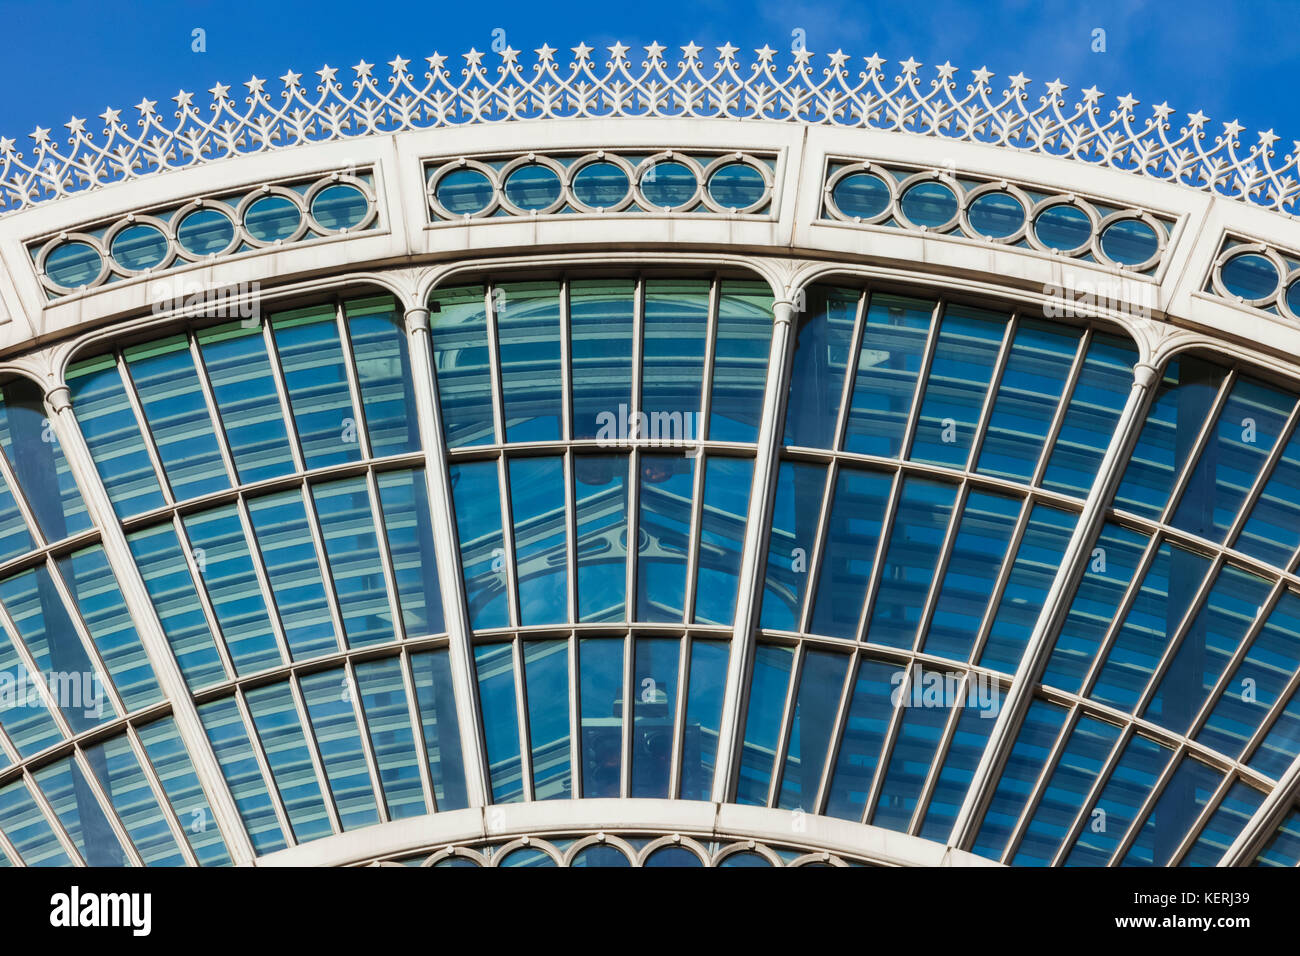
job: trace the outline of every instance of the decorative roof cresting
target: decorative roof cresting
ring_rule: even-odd
[[[555,60],[556,50],[543,44],[532,63],[521,63],[519,51],[507,47],[498,52],[499,64],[484,64],[486,54],[470,49],[457,69],[440,53],[426,58],[427,69],[416,73],[402,56],[389,61],[390,75],[379,78],[364,60],[351,68],[351,81],[326,65],[307,84],[292,70],[280,78],[283,89],[270,92],[256,75],[244,84],[246,96],[218,82],[205,105],[183,90],[173,97],[174,110],[145,99],[134,107],[139,118],[124,119],[120,108],[102,112],[103,134],[88,132],[86,119],[71,118],[66,146],[46,127],[31,132],[32,147],[21,151],[13,138],[0,137],[0,216],[81,191],[226,158],[307,144],[402,131],[545,118],[680,116],[766,120],[895,131],[988,144],[1066,158],[1172,182],[1287,213],[1300,213],[1300,140],[1279,160],[1273,130],[1259,133],[1255,144],[1242,147],[1243,127],[1233,120],[1217,135],[1199,110],[1178,123],[1166,102],[1153,107],[1148,118],[1136,118],[1137,99],[1125,94],[1108,109],[1096,87],[1081,90],[1081,100],[1068,107],[1060,80],[1031,91],[1029,78],[1017,73],[997,95],[991,71],[981,68],[965,83],[946,61],[927,80],[913,58],[900,62],[896,74],[878,54],[865,58],[862,70],[841,50],[819,59],[806,50],[793,50],[784,66],[766,45],[745,65],[732,44],[720,46],[711,67],[698,44],[682,45],[680,59],[657,42],[645,47],[645,58],[629,57],[629,47],[616,42],[604,58],[582,43],[565,65]]]

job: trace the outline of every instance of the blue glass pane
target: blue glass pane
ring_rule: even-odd
[[[514,543],[521,624],[525,626],[566,622],[568,618],[567,528],[564,459],[558,458],[514,458],[508,462],[512,511],[514,522]]]
[[[511,851],[497,861],[495,865],[499,867],[533,867],[552,868],[558,865],[549,854],[539,849],[529,848],[519,848]]]
[[[832,736],[849,661],[848,655],[819,651],[808,651],[803,662],[790,727],[777,804],[782,809],[804,809],[810,812],[816,812],[816,800]]]
[[[562,380],[561,365],[560,287],[556,282],[505,283],[494,287],[492,301],[497,330],[506,437],[511,442],[558,440],[561,436]]]
[[[1230,677],[1204,726],[1197,736],[1198,741],[1232,757],[1238,756],[1286,687],[1288,681],[1300,665],[1300,596],[1287,589],[1282,596],[1248,649],[1244,658]]]
[[[344,302],[344,308],[354,365],[356,369],[372,456],[380,457],[420,450],[418,420],[404,320],[396,302],[390,295]]]
[[[582,639],[579,643],[580,704],[583,798],[620,796],[623,716],[625,712],[624,679],[624,641],[616,638]]]
[[[196,563],[237,674],[243,676],[284,663],[267,610],[236,506],[232,504],[184,517],[185,531],[195,552]]]
[[[695,594],[694,620],[698,623],[729,624],[733,623],[753,469],[753,460],[709,456],[706,461]]]
[[[306,468],[311,469],[357,460],[361,457],[358,435],[359,425],[349,389],[334,305],[297,310],[272,316],[271,324]]]
[[[1012,861],[1013,865],[1044,866],[1051,862],[1090,792],[1102,767],[1119,737],[1121,728],[1086,716],[1080,719],[1070,734],[1053,771],[1026,826],[1018,849]]]
[[[1265,794],[1240,782],[1235,782],[1201,831],[1196,841],[1179,862],[1180,866],[1215,866],[1262,804]]]
[[[1017,327],[999,384],[985,436],[981,446],[977,470],[983,473],[1027,483],[1032,479],[1078,347],[1080,333],[1067,331],[1038,321],[1022,320]]]
[[[40,867],[68,866],[72,865],[27,787],[26,783],[21,778],[0,789],[0,832],[4,833],[27,866]]]
[[[1039,504],[1032,510],[979,660],[981,666],[1014,673],[1043,608],[1051,585],[1061,565],[1066,546],[1077,522],[1078,515]]]
[[[260,771],[239,710],[233,698],[227,698],[206,704],[198,708],[199,715],[245,828],[256,852],[261,855],[285,848],[286,844],[264,779]]]
[[[707,800],[711,797],[729,654],[728,645],[723,641],[692,640],[686,701],[680,785],[680,798],[687,800]]]
[[[575,504],[577,535],[577,595],[579,620],[583,622],[623,620],[625,615],[627,537],[627,459],[622,456],[575,456]]]
[[[934,786],[919,834],[923,838],[943,842],[947,841],[996,721],[1001,691],[995,684],[968,684],[965,690],[966,702]]]
[[[615,868],[630,867],[631,863],[622,851],[612,846],[590,846],[576,853],[570,864],[571,867],[586,867]]]
[[[1043,683],[1073,692],[1078,692],[1111,626],[1149,540],[1148,536],[1112,523],[1105,523],[1097,538],[1042,679]]]
[[[184,500],[230,487],[186,336],[173,336],[161,341],[125,349],[124,354],[144,414],[175,499]]]
[[[705,280],[646,280],[645,288],[641,410],[647,419],[640,435],[660,443],[674,445],[703,437],[699,422],[709,313],[709,282]]]
[[[70,756],[38,771],[34,775],[37,784],[83,860],[91,867],[112,867],[129,865],[129,861],[108,820],[81,771]]]
[[[1163,381],[1158,388],[1114,499],[1117,508],[1134,512],[1154,520],[1160,517],[1178,474],[1190,459],[1195,441],[1205,424],[1225,373],[1224,369],[1194,357],[1185,356],[1171,361],[1166,368]]]
[[[424,470],[383,472],[377,478],[384,524],[407,636],[412,637],[440,633],[445,629]]]
[[[912,225],[934,228],[943,226],[954,218],[958,211],[958,203],[955,194],[947,185],[936,181],[924,181],[910,187],[902,196],[899,204],[902,212]]]
[[[312,489],[313,501],[320,527],[334,592],[338,600],[348,645],[356,647],[396,640],[396,635],[378,545],[367,482],[362,476],[316,485]]]
[[[569,702],[570,694],[568,640],[548,640],[524,642],[523,653],[529,725],[530,748],[535,800],[574,797],[573,788]]]
[[[1081,247],[1090,239],[1092,231],[1092,223],[1086,212],[1079,207],[1066,203],[1061,203],[1049,207],[1037,216],[1034,223],[1034,231],[1039,240],[1048,248],[1067,251]]]
[[[1219,277],[1228,293],[1249,301],[1264,299],[1272,295],[1276,291],[1279,280],[1277,269],[1270,260],[1260,255],[1247,253],[1233,257],[1222,266]]]
[[[812,632],[829,636],[856,638],[866,588],[873,566],[891,482],[890,477],[884,474],[844,469],[839,473],[823,552],[811,626]]]
[[[102,547],[95,545],[59,559],[58,566],[65,583],[126,707],[135,710],[156,702],[162,698],[152,667],[144,650]]]
[[[969,659],[982,625],[987,606],[1009,546],[1021,505],[1017,499],[980,492],[970,492],[964,505],[951,553],[948,558],[931,618],[921,638],[921,647],[926,653],[957,660]]]
[[[127,736],[118,736],[98,745],[86,748],[86,759],[136,849],[146,866],[184,866],[185,861]]]
[[[1099,333],[1091,340],[1041,482],[1044,488],[1083,498],[1087,497],[1122,410],[1132,389],[1132,368],[1137,359],[1136,349],[1127,340]]]
[[[886,767],[882,768],[883,780],[879,797],[869,822],[887,829],[907,832],[951,714],[954,700],[949,699],[944,686],[946,675],[937,671],[925,671],[914,665],[910,682],[899,687],[896,696],[903,711],[899,728]]]
[[[246,695],[250,712],[276,787],[297,840],[303,842],[327,836],[333,832],[292,692],[286,682],[249,690]]]
[[[491,181],[484,173],[475,169],[455,169],[441,176],[435,189],[435,194],[438,201],[446,210],[454,215],[472,215],[485,209],[492,200],[495,191]]]
[[[1295,432],[1287,443],[1262,490],[1233,546],[1237,550],[1279,567],[1289,568],[1294,554],[1300,543],[1300,432]]]
[[[252,500],[248,504],[251,521],[289,648],[295,660],[336,652],[339,648],[327,602],[325,589],[301,494],[297,489]]]
[[[1284,819],[1276,831],[1259,853],[1252,865],[1256,866],[1295,867],[1300,860],[1300,811],[1292,810]]]
[[[1142,736],[1134,735],[1130,739],[1109,777],[1094,806],[1090,809],[1073,847],[1064,862],[1068,866],[1105,866],[1127,832],[1172,756],[1172,751]]]
[[[958,490],[955,485],[913,477],[904,478],[897,506],[889,531],[890,538],[865,638],[867,642],[908,649],[914,646],[917,628],[932,584]]]
[[[264,334],[260,326],[248,328],[240,324],[231,324],[195,333],[240,481],[247,483],[290,473],[295,470],[282,410],[266,349]]]
[[[1092,698],[1126,711],[1134,710],[1142,692],[1163,655],[1169,640],[1177,630],[1210,566],[1209,558],[1166,544],[1159,548],[1146,573],[1118,632],[1090,694]]]
[[[426,807],[419,765],[420,758],[412,729],[411,714],[404,685],[402,669],[398,657],[372,661],[358,662],[354,670],[369,740],[374,755],[383,796],[390,820],[425,814]]]
[[[0,385],[0,442],[40,529],[47,541],[54,542],[91,527],[91,522],[66,459],[50,424],[40,386],[26,379],[13,379]],[[11,498],[0,510],[5,516],[3,541],[12,554],[30,547],[31,541],[25,530],[19,532]]]
[[[520,166],[510,173],[504,184],[504,192],[507,199],[516,206],[525,210],[541,210],[554,204],[560,197],[562,189],[558,175],[548,166],[533,163]]]
[[[784,431],[784,445],[831,448],[852,344],[853,330],[860,294],[857,290],[813,286],[807,290],[807,311],[799,314]]]
[[[225,866],[231,863],[223,838],[172,718],[168,716],[140,728],[139,735],[149,761],[162,786],[171,807],[200,865],[207,866]]]
[[[672,756],[681,642],[676,639],[640,638],[635,641],[635,654],[633,678],[633,722],[631,764],[631,797],[669,798],[669,780]]]
[[[642,192],[646,200],[654,207],[676,207],[688,202],[695,195],[698,185],[694,171],[687,165],[669,160],[662,160],[651,165],[642,175],[640,183]]]
[[[863,816],[893,709],[891,697],[906,672],[897,665],[865,660],[858,667],[846,722],[835,759],[825,813],[831,816],[860,822]]]
[[[970,225],[977,233],[990,238],[1005,238],[1014,234],[1023,226],[1026,216],[1025,208],[1015,196],[1004,192],[989,192],[980,195],[970,203],[967,209],[967,219]]]
[[[1067,711],[1063,708],[1035,698],[1030,705],[997,784],[971,851],[988,859],[999,860],[1045,765],[1055,741],[1066,719]]]
[[[157,528],[128,535],[127,541],[159,618],[160,623],[187,683],[192,691],[227,678],[226,673],[205,618],[182,552],[171,523]]]
[[[164,500],[114,359],[109,356],[75,364],[68,370],[67,378],[78,422],[99,474],[119,518],[125,518],[164,505]]]
[[[569,283],[573,435],[577,439],[599,438],[606,444],[623,441],[630,437],[614,424],[626,419],[619,409],[626,407],[630,416],[636,411],[631,408],[632,362],[634,330],[635,283],[627,280],[582,280]]]
[[[734,209],[741,209],[753,206],[762,199],[767,187],[764,178],[757,168],[743,162],[735,162],[721,166],[709,177],[708,188],[711,198],[721,206]]]
[[[721,868],[765,868],[774,866],[769,859],[759,853],[747,851],[743,851],[730,854],[717,864]]]
[[[294,202],[283,196],[271,196],[254,201],[246,210],[244,216],[244,225],[248,232],[254,239],[264,242],[275,242],[289,239],[299,228],[302,218],[301,212]]]
[[[1248,761],[1250,767],[1275,779],[1281,779],[1300,751],[1300,696],[1294,692]]]
[[[630,183],[628,176],[619,165],[609,162],[598,161],[584,165],[573,177],[571,188],[578,201],[593,208],[609,208],[621,202],[629,191]]]
[[[772,331],[773,298],[771,290],[765,283],[730,280],[720,282],[714,349],[708,438],[717,441],[756,442],[763,399]]]
[[[348,184],[335,184],[327,187],[319,192],[312,201],[310,210],[313,219],[323,228],[330,231],[338,231],[354,228],[362,223],[369,211],[369,201],[361,190]]]
[[[473,462],[449,467],[471,627],[477,629],[508,626],[509,622],[504,564],[504,551],[497,468],[496,462]]]
[[[1137,219],[1122,219],[1112,222],[1100,235],[1100,243],[1103,253],[1113,261],[1128,265],[1136,265],[1146,262],[1154,257],[1159,249],[1159,240],[1154,229],[1144,221]]]
[[[642,456],[640,460],[640,490],[639,541],[637,568],[637,621],[681,621],[683,617],[687,563],[690,539],[694,470],[697,459],[672,456]]]
[[[793,667],[794,656],[792,648],[760,644],[755,651],[736,798],[736,803],[767,806],[770,787],[787,693]]]
[[[1232,523],[1280,435],[1295,401],[1295,397],[1242,378],[1234,386],[1224,405],[1211,437],[1193,468],[1179,504],[1172,519],[1175,527],[1217,542],[1223,541]]]
[[[642,864],[645,867],[701,867],[705,865],[694,852],[681,847],[666,846],[651,853]]]
[[[453,692],[448,650],[410,654],[411,671],[420,715],[422,733],[438,810],[454,810],[467,806],[464,766]]]
[[[889,295],[872,295],[865,318],[861,348],[858,354],[844,444],[846,451],[897,458],[901,453],[935,303]]]
[[[922,402],[915,436],[909,456],[912,460],[964,468],[968,458],[1007,325],[1005,316],[964,307],[948,306],[941,322]]]
[[[185,216],[177,226],[177,239],[183,249],[195,256],[206,256],[223,252],[233,243],[235,236],[234,223],[224,214],[213,209],[200,209]]]
[[[331,792],[344,830],[379,822],[375,796],[354,709],[354,692],[341,667],[300,678],[308,716],[321,756]]]
[[[476,286],[436,289],[430,297],[430,316],[433,357],[441,417],[446,444],[451,448],[481,444],[490,444],[495,441],[489,347],[487,336],[487,319],[484,287]]]
[[[815,546],[826,473],[826,466],[793,462],[782,462],[779,468],[770,528],[761,621],[762,628],[798,631],[808,575],[808,565]]]
[[[523,772],[520,751],[519,730],[512,644],[479,645],[474,651],[479,696],[484,726],[484,741],[494,804],[524,800]]]
[[[86,242],[62,242],[46,258],[44,265],[44,272],[49,279],[58,285],[68,289],[73,289],[90,284],[97,278],[103,268],[103,260],[95,248]]]
[[[1144,717],[1181,734],[1188,729],[1240,645],[1252,623],[1260,613],[1270,590],[1270,581],[1225,565],[1220,571],[1204,603],[1191,623],[1147,707]]]
[[[1186,756],[1169,780],[1154,807],[1142,825],[1121,864],[1125,866],[1166,866],[1222,780],[1224,774]]]
[[[881,178],[865,173],[854,173],[840,179],[836,184],[833,191],[833,198],[835,205],[843,215],[857,218],[870,219],[884,212],[892,201],[888,185]]]

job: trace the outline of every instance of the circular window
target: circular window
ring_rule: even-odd
[[[1026,216],[1024,206],[1015,196],[1005,192],[986,192],[973,199],[967,210],[967,220],[973,230],[985,237],[996,239],[1003,239],[1013,235],[1023,226]]]
[[[571,862],[571,867],[590,867],[613,868],[630,867],[631,863],[621,851],[613,846],[603,845],[590,845],[577,852]]]
[[[916,226],[934,228],[946,225],[956,216],[958,207],[956,196],[948,186],[938,181],[923,181],[909,188],[902,197],[900,204],[902,212],[909,222]]]
[[[478,868],[479,864],[469,858],[457,856],[448,856],[431,865],[435,868]]]
[[[648,867],[672,867],[676,868],[695,867],[703,867],[703,863],[696,854],[682,847],[667,846],[654,851],[645,859],[643,866]]]
[[[865,173],[854,173],[841,178],[833,188],[832,195],[835,205],[843,215],[864,219],[871,219],[885,212],[892,200],[888,185],[877,176]]]
[[[63,243],[50,252],[45,261],[45,274],[57,285],[70,289],[89,284],[98,277],[102,269],[102,257],[89,243],[75,241]]]
[[[578,201],[589,207],[596,208],[609,208],[615,206],[624,200],[630,188],[630,181],[625,171],[618,165],[610,162],[598,161],[583,166],[574,177],[572,184],[573,193]]]
[[[496,865],[500,867],[553,867],[557,865],[550,855],[536,848],[521,847],[511,851]]]
[[[765,857],[760,854],[750,851],[741,851],[726,856],[717,866],[731,868],[746,867],[771,867],[772,863]]]
[[[250,235],[261,242],[273,242],[290,238],[297,230],[301,221],[301,212],[293,202],[284,196],[268,196],[254,202],[247,210],[244,216],[244,224]]]
[[[1083,209],[1068,203],[1060,203],[1049,207],[1039,214],[1034,223],[1035,234],[1041,243],[1048,248],[1066,251],[1077,249],[1086,244],[1091,237],[1092,227],[1091,219]]]
[[[492,183],[484,173],[476,169],[461,168],[450,172],[440,177],[435,188],[435,195],[438,202],[446,211],[454,215],[474,215],[486,209],[492,201],[494,190]]]
[[[539,210],[552,206],[560,197],[562,188],[559,177],[554,170],[542,164],[532,163],[518,168],[511,173],[504,184],[505,195],[513,205],[524,210]]]
[[[1157,254],[1159,247],[1159,240],[1155,230],[1147,222],[1134,218],[1114,220],[1101,234],[1100,241],[1102,252],[1114,262],[1126,265],[1134,265],[1150,261]]]
[[[662,161],[650,166],[642,175],[640,183],[642,192],[646,200],[653,206],[670,208],[682,206],[693,198],[697,189],[697,182],[695,174],[692,169],[684,164],[673,161]]]
[[[1291,283],[1286,292],[1286,305],[1293,315],[1300,317],[1300,278]]]
[[[766,183],[760,171],[751,165],[741,162],[735,162],[721,166],[709,176],[708,187],[710,197],[721,206],[733,209],[749,208],[761,201],[766,191]]]
[[[362,191],[353,186],[345,184],[335,184],[327,187],[319,192],[312,201],[311,208],[312,216],[321,227],[333,231],[339,231],[356,227],[364,221],[369,211],[369,202]]]
[[[182,248],[194,256],[201,256],[221,252],[230,246],[235,236],[234,225],[227,216],[215,210],[200,209],[187,215],[177,228],[177,238]]]
[[[1249,301],[1265,299],[1273,294],[1277,287],[1279,279],[1277,270],[1273,263],[1263,256],[1256,254],[1248,253],[1233,257],[1220,268],[1220,278],[1223,286],[1230,294]]]
[[[114,260],[125,269],[139,271],[156,267],[164,261],[168,252],[168,240],[159,229],[151,225],[137,224],[128,227],[117,233],[112,242],[110,252]]]

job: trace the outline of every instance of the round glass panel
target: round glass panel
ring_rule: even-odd
[[[656,207],[675,207],[683,205],[693,197],[697,188],[696,176],[690,167],[674,161],[661,161],[648,168],[641,177],[641,190],[647,201]]]
[[[935,181],[924,181],[911,186],[902,197],[900,205],[903,213],[913,225],[933,228],[945,225],[957,215],[958,207],[956,196],[950,188],[943,183]]]
[[[733,162],[720,167],[709,176],[708,188],[711,198],[720,205],[728,208],[737,209],[750,207],[761,201],[766,191],[766,184],[759,170],[748,164],[741,162]]]
[[[301,214],[297,206],[288,198],[281,196],[271,196],[255,201],[247,210],[244,217],[245,226],[252,237],[263,242],[272,242],[289,238],[296,232],[301,221]]]
[[[504,185],[505,196],[516,206],[525,210],[539,210],[549,207],[560,198],[562,188],[558,175],[550,168],[541,164],[528,164],[518,168],[510,174]]]
[[[433,864],[433,868],[478,868],[479,864],[468,858],[456,856],[446,857]]]
[[[155,267],[165,260],[168,250],[168,240],[159,229],[151,225],[137,224],[122,230],[114,238],[109,251],[118,264],[129,270],[138,271]]]
[[[703,867],[703,863],[696,854],[684,848],[671,846],[659,849],[650,854],[643,863],[644,867]]]
[[[55,283],[66,288],[76,288],[90,283],[98,276],[102,268],[102,258],[92,246],[83,242],[67,242],[53,249],[45,260],[45,273]]]
[[[1273,263],[1263,256],[1249,253],[1235,256],[1223,265],[1220,273],[1222,284],[1229,293],[1247,300],[1258,300],[1270,296],[1276,290],[1279,280],[1278,273]]]
[[[492,201],[494,190],[490,179],[480,170],[464,168],[452,171],[439,179],[435,191],[436,198],[440,205],[453,215],[473,215],[487,208]]]
[[[727,856],[719,863],[719,867],[772,867],[771,862],[762,855],[749,851],[741,851]]]
[[[1035,233],[1040,241],[1048,248],[1062,250],[1071,250],[1081,247],[1090,240],[1092,228],[1091,220],[1081,208],[1065,203],[1060,203],[1049,207],[1039,214],[1034,224]]]
[[[1100,239],[1101,249],[1108,258],[1115,262],[1128,265],[1133,265],[1149,261],[1157,252],[1159,248],[1158,236],[1153,228],[1147,223],[1138,219],[1121,219],[1113,222],[1102,232]]]
[[[177,238],[182,248],[193,255],[207,255],[225,250],[233,241],[235,234],[234,225],[227,216],[215,210],[205,210],[201,209],[187,215],[177,228]]]
[[[607,208],[615,206],[625,198],[630,188],[630,181],[625,171],[619,166],[613,163],[598,161],[583,166],[573,178],[572,187],[574,196],[582,203],[593,208]]]
[[[505,856],[497,865],[501,867],[556,867],[556,863],[546,852],[533,848],[517,848]]]
[[[630,867],[631,863],[625,855],[617,848],[606,845],[591,845],[579,851],[574,857],[571,864],[572,867]]]
[[[369,204],[365,195],[356,187],[346,184],[336,184],[321,190],[312,201],[311,210],[313,219],[324,228],[333,231],[339,231],[356,227],[364,220],[369,210]]]
[[[1300,278],[1291,283],[1286,292],[1286,299],[1287,305],[1293,315],[1300,316]]]
[[[853,173],[837,181],[832,194],[836,207],[846,216],[870,219],[883,213],[889,206],[891,199],[889,188],[883,180],[876,176],[865,173]]]
[[[987,238],[1002,239],[1014,234],[1023,226],[1026,216],[1025,209],[1019,200],[1013,195],[1003,192],[990,192],[979,195],[967,208],[967,218],[972,229]]]

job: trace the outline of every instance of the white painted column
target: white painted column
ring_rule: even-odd
[[[790,299],[774,301],[774,320],[750,500],[748,508],[737,593],[735,619],[715,768],[713,800],[721,804],[731,800],[738,780],[743,731],[742,719],[745,712],[762,594],[765,559],[764,546],[770,521],[779,463],[780,441],[789,375],[794,304]]]
[[[192,697],[157,616],[122,529],[73,414],[69,388],[59,385],[46,393],[45,400],[49,421],[82,495],[92,521],[101,532],[103,549],[115,574],[125,602],[162,692],[171,705],[175,723],[235,865],[251,865],[256,855],[198,715]]]
[[[1024,716],[1033,697],[1033,691],[1051,652],[1053,637],[1070,608],[1069,593],[1091,555],[1091,545],[1105,517],[1115,488],[1120,480],[1130,447],[1145,414],[1148,394],[1160,377],[1157,368],[1144,362],[1135,365],[1133,385],[1062,559],[1012,682],[956,820],[949,841],[951,846],[967,849],[974,840],[984,810],[996,786],[1007,756],[1014,744]]]
[[[491,800],[486,753],[482,738],[467,604],[458,548],[458,541],[439,402],[435,385],[428,308],[415,307],[406,310],[405,317],[412,376],[415,390],[421,440],[426,457],[426,479],[436,560],[443,606],[445,626],[450,638],[449,651],[459,728],[465,763],[467,795],[470,806],[486,806]]]

